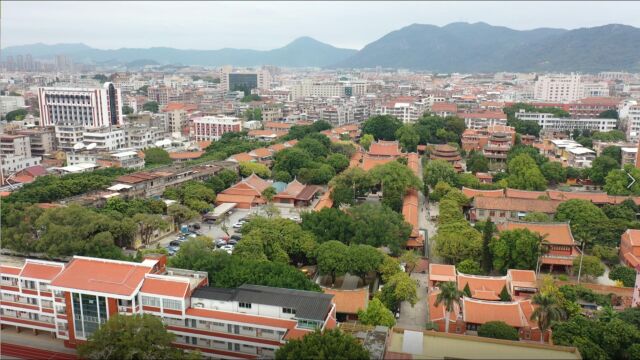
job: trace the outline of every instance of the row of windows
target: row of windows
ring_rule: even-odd
[[[168,299],[162,299],[162,307],[165,309],[182,310],[182,302],[178,300]],[[161,299],[154,297],[142,296],[142,305],[145,306],[160,307],[160,303]]]

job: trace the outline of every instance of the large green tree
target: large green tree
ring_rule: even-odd
[[[403,216],[382,205],[367,203],[350,208],[347,212],[353,220],[353,236],[350,241],[350,243],[371,245],[375,247],[386,246],[390,248],[392,252],[397,253],[404,247],[411,232],[411,225],[405,222]]]
[[[482,152],[478,151],[473,151],[470,156],[466,163],[467,170],[474,174],[478,172],[487,172],[489,169],[489,163],[488,159],[484,156]]]
[[[455,170],[451,164],[443,160],[433,160],[428,162],[424,169],[424,182],[434,188],[438,182],[442,181],[456,188],[457,184],[457,174]]]
[[[589,201],[577,199],[573,199],[561,203],[557,209],[555,217],[556,221],[569,221],[573,236],[580,242],[585,242],[591,246],[602,224],[608,222],[607,218],[602,210]]]
[[[493,239],[491,245],[493,264],[494,269],[504,273],[509,269],[524,269],[535,270],[538,259],[540,255],[542,238],[539,234],[531,232],[527,229],[514,229],[516,230],[502,231],[498,237]]]
[[[319,211],[309,212],[304,212],[301,214],[302,222],[302,228],[314,233],[318,242],[320,243],[331,240],[337,240],[345,243],[349,243],[353,235],[353,219],[341,210],[334,208],[324,208]]]
[[[613,170],[621,168],[619,162],[615,159],[609,156],[605,155],[601,155],[594,160],[591,168],[589,171],[589,177],[594,183],[599,184],[604,184],[608,174]]]
[[[622,170],[618,169],[612,170],[606,175],[604,189],[609,195],[634,195],[636,196],[640,195],[640,181],[633,181],[633,179],[640,179],[640,170],[631,164],[626,164]]]
[[[363,123],[362,130],[362,134],[371,134],[377,140],[395,140],[396,138],[395,134],[398,129],[402,126],[402,122],[396,118],[392,116],[388,115],[377,115],[370,118]]]
[[[417,189],[422,188],[422,182],[408,167],[395,161],[374,167],[369,172],[371,177],[380,187],[383,193],[382,203],[399,213],[402,209],[404,197],[410,188]]]
[[[395,321],[394,314],[388,309],[384,305],[378,298],[375,298],[368,303],[366,310],[358,310],[358,319],[361,324],[378,326],[379,325],[386,326],[390,328],[394,326],[396,322]]]
[[[335,206],[340,206],[341,204],[350,205],[355,205],[355,199],[366,195],[374,185],[374,180],[369,173],[358,167],[354,167],[346,170],[331,180],[329,184],[332,189],[331,196]]]
[[[550,184],[557,184],[564,183],[567,178],[567,172],[560,162],[545,162],[540,168],[543,175]]]
[[[236,246],[237,251],[242,251],[245,245],[243,244],[262,244],[263,252],[267,259],[272,260],[281,260],[285,262],[291,261],[295,264],[300,263],[308,263],[314,256],[315,249],[317,244],[313,233],[303,230],[301,226],[292,220],[281,218],[274,218],[270,219],[262,217],[256,217],[243,226],[242,230],[243,236],[243,240]]]
[[[414,152],[417,150],[417,146],[420,140],[419,134],[411,124],[405,124],[396,131],[395,136],[399,142],[402,147],[403,151],[408,152]]]
[[[366,276],[370,273],[376,271],[382,263],[384,258],[382,253],[375,248],[368,245],[357,244],[355,245],[350,245],[348,251],[349,264],[348,271],[351,274],[359,276],[365,284]]]
[[[352,336],[344,333],[338,329],[333,329],[322,332],[318,330],[312,333],[307,334],[301,339],[290,340],[276,351],[275,358],[279,360],[318,359],[353,360],[368,360],[370,357],[369,352]]]
[[[122,315],[114,314],[89,337],[88,341],[78,346],[78,353],[83,359],[110,360],[179,359],[188,357],[182,351],[172,345],[176,335],[167,331],[159,317],[147,314],[138,315]],[[198,355],[190,355],[189,358],[198,358]]]
[[[623,286],[628,287],[633,287],[635,283],[636,279],[636,270],[632,268],[622,265],[618,265],[613,268],[609,273],[609,277],[611,280],[620,281],[622,282]]]
[[[522,154],[515,157],[508,162],[508,171],[509,175],[506,179],[509,187],[517,189],[528,190],[537,190],[539,191],[546,190],[547,186],[547,182],[535,161],[529,156],[525,154]]]
[[[316,254],[318,269],[321,274],[329,275],[331,278],[331,286],[335,284],[336,277],[343,275],[349,270],[350,266],[349,251],[349,247],[338,241],[332,240],[324,243],[318,246]]]

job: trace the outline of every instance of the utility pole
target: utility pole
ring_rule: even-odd
[[[578,284],[580,283],[581,273],[583,260],[584,254],[584,249],[586,242],[587,241],[583,241],[582,245],[582,249],[581,253],[579,269],[578,276]]]

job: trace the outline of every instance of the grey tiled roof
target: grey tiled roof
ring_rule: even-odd
[[[333,295],[316,292],[245,284],[235,289],[205,287],[196,289],[192,296],[196,298],[200,298],[223,301],[235,301],[256,304],[261,304],[296,309],[296,318],[322,321],[325,319],[331,307],[331,302]]]

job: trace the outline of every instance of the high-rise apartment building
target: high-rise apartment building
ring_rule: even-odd
[[[579,74],[571,73],[570,75],[560,74],[552,74],[539,76],[534,85],[534,99],[543,101],[554,102],[572,102],[580,99],[583,95],[581,91],[581,77]]]
[[[42,126],[65,125],[81,125],[90,128],[96,128],[113,125],[121,125],[123,121],[121,92],[112,83],[106,82],[102,88],[50,88],[44,87],[38,88],[38,96]]]
[[[242,91],[249,92],[254,89],[269,89],[271,82],[271,74],[266,70],[248,70],[234,69],[228,66],[222,68],[220,71],[220,85],[222,89],[228,92],[231,91]]]
[[[273,358],[276,350],[290,340],[300,338],[311,331],[334,328],[336,324],[335,306],[332,295],[314,292],[250,285],[243,285],[234,289],[208,288],[208,273],[166,267],[166,256],[149,256],[140,263],[75,256],[68,264],[28,259],[21,267],[1,265],[1,324],[52,333],[69,347],[75,347],[87,339],[114,315],[150,314],[161,319],[169,331],[176,335],[174,346],[188,350],[196,350],[209,357],[242,359],[259,358]]]

